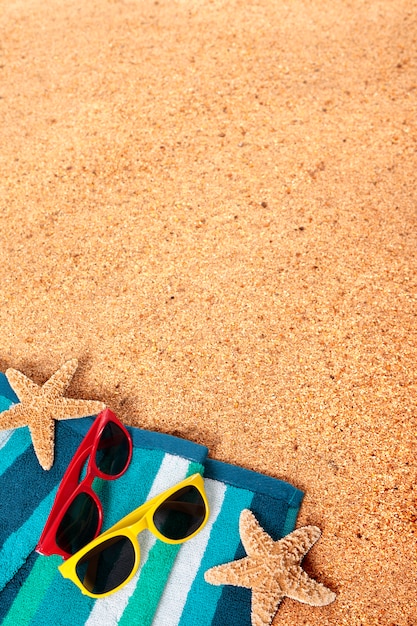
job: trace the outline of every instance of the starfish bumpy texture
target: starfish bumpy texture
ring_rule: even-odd
[[[94,415],[102,411],[105,407],[104,402],[72,399],[63,397],[72,379],[78,364],[76,358],[68,361],[46,382],[41,387],[17,370],[11,369],[6,370],[6,377],[21,402],[16,404],[0,414],[0,429],[10,429],[28,425],[29,427],[35,452],[43,469],[48,470],[52,467],[54,458],[54,420],[60,420]]]
[[[336,594],[308,576],[301,566],[301,560],[322,534],[320,529],[314,526],[307,526],[297,529],[279,541],[274,541],[261,527],[251,511],[246,509],[241,512],[239,527],[241,539],[248,556],[238,560],[211,568],[205,574],[205,581],[216,585],[227,584],[252,589],[252,626],[269,626],[283,598],[288,597],[313,606],[323,606],[335,601]]]

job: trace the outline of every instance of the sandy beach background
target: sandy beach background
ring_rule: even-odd
[[[273,623],[291,626],[415,626],[417,622],[417,493],[416,482],[417,230],[416,194],[417,140],[417,2],[409,0],[0,0],[0,153],[1,371],[14,366],[41,384],[69,358],[81,361],[67,395],[105,401],[125,423],[181,436],[209,446],[211,457],[285,479],[306,492],[297,526],[316,523],[324,534],[303,562],[307,572],[339,594],[335,604],[318,609],[285,599]]]

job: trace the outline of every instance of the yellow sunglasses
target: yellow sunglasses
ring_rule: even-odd
[[[148,529],[159,539],[169,544],[180,544],[194,537],[206,524],[210,512],[204,488],[204,481],[201,475],[196,473],[175,486],[150,500],[126,516],[116,524],[86,545],[58,567],[61,574],[77,585],[84,594],[94,598],[103,598],[115,592],[129,582],[137,571],[140,561],[140,549],[137,537],[143,530]]]

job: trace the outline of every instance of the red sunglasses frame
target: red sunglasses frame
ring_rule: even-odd
[[[74,455],[63,477],[57,492],[55,499],[36,549],[38,553],[48,556],[55,554],[60,555],[65,559],[73,555],[59,547],[56,542],[56,534],[60,524],[72,501],[81,493],[86,493],[91,496],[97,507],[99,519],[94,539],[100,533],[103,520],[103,507],[97,495],[92,488],[93,478],[99,478],[107,480],[114,480],[123,475],[129,466],[132,455],[132,441],[129,433],[125,427],[111,410],[106,408],[96,418]],[[118,475],[103,474],[96,465],[95,458],[99,442],[104,429],[111,421],[123,431],[128,441],[129,451],[125,467]],[[79,480],[82,470],[88,457],[89,458],[84,479]]]

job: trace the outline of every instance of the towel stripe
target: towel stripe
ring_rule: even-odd
[[[132,625],[134,617],[138,619],[137,623],[143,626],[149,626],[154,623],[154,617],[160,598],[169,576],[174,561],[181,548],[181,545],[170,545],[156,541],[151,550],[147,561],[144,565],[134,594],[131,598],[127,608],[120,622],[120,626],[127,626]]]
[[[44,595],[39,600],[37,610],[31,622],[31,626],[44,626],[50,624],[83,624],[88,617],[94,605],[94,599],[82,595],[69,580],[63,578],[57,568],[55,559],[51,560],[50,556],[43,559],[43,573],[45,577],[49,574],[50,570],[52,575],[49,587]],[[59,558],[59,562],[62,562],[62,558]]]
[[[1,451],[0,462],[0,475],[5,473],[9,467],[13,465],[16,460],[31,444],[29,429],[26,427],[16,429],[6,431],[1,433],[2,437],[2,441],[0,447]]]
[[[211,567],[233,560],[240,540],[239,534],[236,530],[241,510],[250,506],[254,493],[231,486],[225,487],[224,483],[210,479],[204,480],[213,500],[219,499],[223,493],[223,501],[220,512],[214,524],[210,534],[210,540],[201,563],[200,569],[188,596],[183,613],[179,622],[179,626],[195,626],[195,606],[204,607],[199,618],[199,626],[210,626],[215,613],[217,604],[222,595],[223,587],[211,585],[204,581],[204,572]],[[235,623],[226,619],[222,625]]]
[[[45,572],[43,559],[37,558],[32,569],[31,573],[20,590],[19,594],[1,625],[3,626],[26,626],[32,623],[32,618],[36,612],[39,604],[39,599],[43,597],[56,573],[57,566],[62,558],[54,556],[50,558],[48,566],[48,572]],[[43,624],[48,623],[44,621]]]
[[[12,584],[7,584],[0,592],[0,624],[4,623],[2,619],[6,616],[16,597],[16,585]],[[39,555],[35,552],[32,552],[29,557],[19,571],[19,581],[20,587],[24,585],[32,570],[35,562]]]
[[[143,626],[149,626],[152,622],[159,600],[173,564],[181,545],[170,545],[156,540],[150,551],[146,563],[142,566],[135,592],[130,601],[120,621],[120,626],[129,626],[133,623],[137,623]],[[165,489],[176,484],[186,477],[202,470],[202,465],[177,457],[169,475],[169,483],[165,482]]]
[[[0,432],[0,450],[1,450],[10,438],[12,435],[15,429],[10,429],[12,430],[7,430]]]
[[[18,540],[15,533],[11,534],[4,543],[0,552],[0,562],[2,566],[0,569],[0,588],[4,586],[10,580],[25,561],[29,553],[35,548],[45,520],[52,505],[56,489],[55,489],[45,498],[33,513],[19,529],[18,534]]]
[[[299,511],[299,505],[297,506],[289,506],[288,509],[285,521],[282,528],[281,535],[283,537],[291,533],[295,528],[298,515]]]
[[[0,395],[0,412],[6,411],[6,410],[10,408],[10,407],[13,403],[12,401],[5,397]]]
[[[204,529],[191,541],[184,543],[172,569],[154,617],[154,623],[160,626],[177,626],[179,622],[195,579],[202,565],[202,560],[208,544],[213,526],[221,510],[226,489],[225,485],[219,484],[217,490],[213,489],[213,481],[206,481],[205,485],[208,502],[210,503],[210,517]]]

